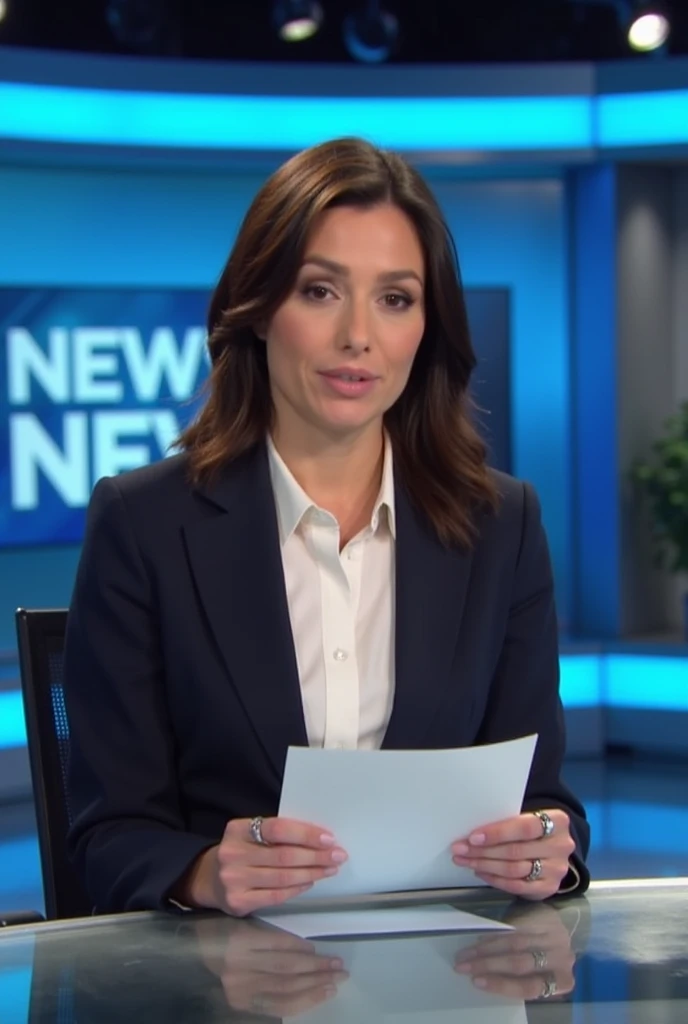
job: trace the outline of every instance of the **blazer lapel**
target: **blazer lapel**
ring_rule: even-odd
[[[397,485],[395,496],[396,530],[396,618],[395,657],[396,665],[395,694],[392,713],[382,748],[412,749],[421,748],[446,687],[456,682],[449,676],[455,653],[469,581],[472,559],[470,554],[443,546],[413,508],[403,488]]]
[[[261,445],[229,467],[220,479],[200,493],[224,509],[224,514],[213,518],[204,517],[185,530],[192,570],[210,628],[258,738],[281,780],[288,745],[308,746],[294,645],[287,603],[275,507],[265,445]]]

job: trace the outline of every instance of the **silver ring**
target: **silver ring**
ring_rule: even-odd
[[[262,827],[265,819],[261,816],[255,816],[250,822],[249,827],[252,839],[256,844],[269,847],[270,843],[264,839],[262,832]]]
[[[541,950],[532,950],[530,951],[534,961],[534,969],[538,972],[545,970],[547,966],[547,957],[545,952]]]
[[[545,811],[532,811],[533,815],[539,819],[542,827],[542,834],[541,838],[546,838],[552,835],[554,831],[554,823],[550,816]]]
[[[551,975],[543,980],[543,990],[540,997],[542,999],[548,999],[557,994],[557,987],[555,979],[553,975]]]
[[[532,866],[530,872],[526,875],[524,880],[527,882],[533,882],[537,880],[542,876],[543,870],[542,862],[538,857],[532,861]]]

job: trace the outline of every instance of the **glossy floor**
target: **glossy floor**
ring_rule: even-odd
[[[585,803],[592,826],[592,845],[589,861],[593,879],[688,876],[688,764],[615,757],[603,761],[575,761],[567,766],[565,776],[569,784]],[[0,909],[43,909],[43,902],[33,808],[28,804],[0,808]]]

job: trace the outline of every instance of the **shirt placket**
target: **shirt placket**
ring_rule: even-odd
[[[309,537],[317,562],[321,587],[321,613],[325,678],[325,726],[323,747],[355,750],[358,744],[360,695],[355,630],[356,608],[356,589],[351,587],[348,575],[339,553],[339,530],[334,520],[331,525],[314,524]]]

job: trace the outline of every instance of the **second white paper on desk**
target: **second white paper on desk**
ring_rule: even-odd
[[[385,750],[341,750],[290,747],[288,751],[279,811],[279,816],[313,823],[331,831],[349,857],[336,876],[319,881],[299,902],[314,898],[367,895],[372,893],[484,885],[471,871],[453,864],[450,845],[481,827],[520,813],[537,739],[536,735],[498,744],[451,750],[409,751]]]

